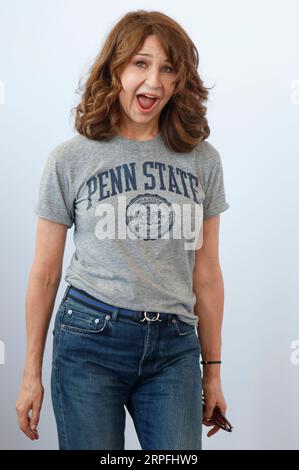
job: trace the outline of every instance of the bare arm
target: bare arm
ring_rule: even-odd
[[[61,277],[66,236],[67,226],[38,217],[36,240],[35,255],[29,278],[25,304],[26,318],[26,332],[27,344],[23,380],[16,406],[19,419],[19,426],[26,435],[32,439],[38,438],[32,431],[38,424],[40,410],[43,398],[42,373],[42,364],[46,338]],[[33,411],[30,419],[29,410]]]
[[[198,317],[198,334],[200,342],[202,356],[204,360],[221,360],[221,351],[222,343],[221,332],[223,319],[224,297],[224,289],[222,273],[219,261],[219,234],[220,216],[218,215],[206,219],[203,223],[203,245],[196,253],[195,265],[193,273],[193,288],[196,298],[195,312]],[[220,368],[220,364],[203,365],[203,386],[205,395],[206,409],[204,424],[208,425],[207,419],[211,417],[214,408],[217,404],[224,414],[226,410],[226,404],[221,389]],[[219,430],[215,428],[209,432],[208,436],[210,436]]]

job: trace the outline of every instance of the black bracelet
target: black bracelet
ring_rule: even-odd
[[[222,361],[201,361],[201,364],[218,364],[222,363]]]

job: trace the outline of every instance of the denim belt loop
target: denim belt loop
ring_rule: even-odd
[[[71,287],[71,283],[70,285],[69,283],[64,293],[61,303],[63,303],[65,300]]]
[[[112,319],[112,321],[116,321],[116,320],[118,316],[120,307],[114,307],[113,312],[111,317]]]

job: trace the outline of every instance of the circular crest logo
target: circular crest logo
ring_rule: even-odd
[[[164,198],[156,194],[144,194],[138,196],[131,200],[126,209],[126,223],[130,231],[135,234],[138,238],[146,240],[154,240],[162,237],[167,232],[170,230],[174,222],[175,215],[170,203]]]

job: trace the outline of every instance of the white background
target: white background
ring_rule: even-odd
[[[228,406],[227,415],[235,428],[231,434],[220,431],[210,439],[205,436],[209,428],[203,427],[203,449],[298,449],[299,328],[298,221],[299,200],[298,194],[299,42],[299,2],[295,0],[275,1],[266,0],[150,1],[42,0],[0,0],[0,130],[1,180],[0,187],[1,209],[1,296],[0,349],[5,344],[5,357],[0,360],[1,399],[0,449],[56,449],[58,444],[49,388],[52,339],[49,333],[44,362],[45,395],[39,428],[40,440],[32,442],[18,429],[14,406],[22,376],[25,347],[25,331],[24,308],[28,277],[34,254],[36,219],[34,212],[39,181],[49,150],[74,134],[70,110],[79,99],[75,92],[80,77],[86,74],[110,29],[124,13],[134,9],[158,10],[170,16],[183,26],[197,46],[200,57],[199,72],[207,86],[216,85],[211,91],[208,106],[208,117],[211,133],[209,140],[220,152],[224,171],[226,194],[230,207],[221,217],[220,255],[225,287],[225,307],[224,311],[222,384]],[[126,449],[140,449],[131,418],[127,412]],[[64,274],[74,248],[71,229],[68,233],[64,264]],[[56,301],[57,307],[67,284],[62,280]]]

